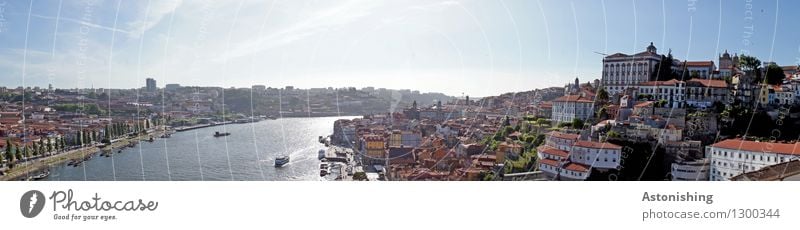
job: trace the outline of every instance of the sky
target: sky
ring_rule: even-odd
[[[674,57],[683,60],[716,60],[723,51],[753,55],[764,61],[774,61],[781,65],[796,65],[800,59],[800,33],[793,10],[800,6],[799,1],[705,0],[694,1],[638,0],[479,0],[473,1],[285,0],[279,1],[219,0],[95,0],[0,0],[0,86],[52,86],[59,88],[132,88],[144,86],[146,77],[156,78],[159,86],[170,83],[195,86],[247,87],[258,84],[274,87],[294,86],[299,88],[365,86],[438,92],[454,95],[485,96],[552,86],[562,86],[578,77],[583,82],[600,78],[602,54],[641,52],[652,41],[662,54],[671,50]]]

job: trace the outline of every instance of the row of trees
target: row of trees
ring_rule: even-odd
[[[55,138],[41,138],[38,142],[34,141],[28,144],[17,146],[12,143],[10,139],[6,138],[6,143],[5,154],[0,154],[0,160],[6,160],[9,164],[19,160],[26,159],[37,156],[49,155],[55,152],[63,151],[68,146],[64,137],[57,137]]]
[[[104,129],[104,137],[103,142],[108,143],[113,139],[119,138],[129,134],[134,133],[141,134],[146,132],[146,130],[151,128],[151,123],[149,119],[146,119],[142,122],[136,122],[132,125],[128,123],[116,123],[107,125]],[[154,119],[154,123],[160,123],[158,119]]]

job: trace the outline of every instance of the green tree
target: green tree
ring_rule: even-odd
[[[739,57],[739,65],[740,69],[744,71],[747,74],[754,76],[754,82],[762,82],[761,75],[761,68],[762,64],[760,60],[755,57],[742,54]]]
[[[357,172],[353,174],[353,180],[360,181],[364,181],[368,180],[368,179],[365,172]]]
[[[574,118],[571,123],[572,124],[572,128],[577,129],[582,129],[584,126],[584,121],[580,119],[576,118]]]
[[[47,138],[40,138],[39,143],[39,153],[44,156],[47,151],[47,146],[45,142],[45,139]]]
[[[750,56],[742,54],[739,57],[739,67],[744,71],[755,71],[760,69],[762,64],[760,60],[754,56]]]
[[[670,51],[666,56],[662,55],[661,61],[655,65],[653,76],[655,76],[655,79],[649,79],[652,80],[664,81],[677,78],[678,77],[672,72],[673,63],[674,59]]]
[[[37,142],[33,141],[32,142],[31,155],[33,156],[37,156],[41,153],[39,151],[40,147]]]
[[[655,105],[653,106],[658,107],[665,107],[663,106],[667,105],[668,101],[664,99],[661,99],[653,104]]]
[[[21,149],[21,146],[16,146],[14,150],[15,155],[15,159],[13,160],[17,161],[22,160],[24,157],[23,153],[23,149]]]
[[[6,137],[6,143],[5,154],[4,158],[7,159],[8,163],[11,163],[13,160],[13,154],[12,149],[13,151],[13,145],[8,137],[7,139]],[[0,158],[0,160],[1,162],[3,158]]]
[[[76,141],[78,146],[82,146],[84,145],[83,136],[83,132],[78,131],[76,135]]]
[[[48,153],[52,153],[54,151],[54,147],[53,140],[52,138],[48,138],[47,141],[47,151]]]
[[[785,75],[782,68],[776,64],[774,63],[770,63],[767,68],[766,75],[766,82],[769,84],[774,85],[778,85],[782,84],[786,76]]]
[[[543,118],[540,118],[536,120],[536,124],[541,127],[542,126],[550,123],[547,119]]]
[[[597,100],[595,101],[602,105],[609,103],[610,100],[608,92],[603,88],[601,87],[597,92],[596,98]]]

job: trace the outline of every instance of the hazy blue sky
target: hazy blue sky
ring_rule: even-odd
[[[630,1],[499,0],[487,1],[335,1],[321,0],[299,1],[215,1],[162,1],[132,0],[80,1],[38,0],[34,1],[0,0],[0,86],[27,86],[45,86],[50,82],[56,87],[130,88],[142,86],[146,77],[155,77],[161,87],[165,84],[234,86],[241,87],[257,84],[278,87],[289,85],[302,88],[335,86],[404,88],[481,96],[564,84],[579,76],[582,81],[599,78],[602,56],[594,53],[641,52],[651,41],[664,53],[671,48],[676,58],[695,60],[715,60],[723,50],[756,55],[764,61],[773,60],[782,65],[795,65],[800,57],[800,34],[795,12],[800,4],[796,1]]]

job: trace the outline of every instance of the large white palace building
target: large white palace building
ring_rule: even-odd
[[[603,59],[602,84],[610,95],[618,95],[625,91],[627,88],[639,85],[641,83],[650,81],[657,64],[661,61],[661,57],[658,53],[652,41],[645,51],[632,55],[618,53],[607,56]]]

